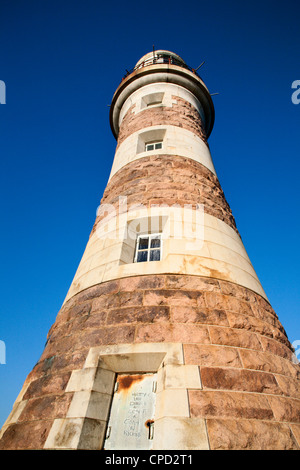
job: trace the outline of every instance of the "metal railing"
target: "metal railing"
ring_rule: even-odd
[[[190,71],[196,75],[200,78],[200,77],[196,71],[196,70],[188,66],[188,65],[172,56],[162,55],[157,55],[147,59],[142,62],[137,64],[134,68],[130,70],[126,70],[126,74],[123,76],[122,80],[123,80],[129,75],[139,69],[152,65],[160,64],[164,64],[175,65],[186,69]]]

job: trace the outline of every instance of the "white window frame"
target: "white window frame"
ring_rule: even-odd
[[[134,263],[150,262],[157,261],[159,260],[150,260],[150,252],[159,249],[160,253],[160,262],[162,259],[162,234],[160,233],[148,233],[144,234],[141,234],[137,236],[135,252],[134,259]],[[140,238],[147,238],[149,239],[148,248],[146,249],[139,249],[139,242]],[[142,251],[147,251],[147,260],[145,261],[137,261],[138,253]],[[160,247],[151,248],[151,239],[157,237],[161,238],[160,239]]]
[[[136,152],[137,154],[144,153],[148,154],[148,152],[152,152],[150,150],[146,151],[146,145],[149,144],[158,143],[162,143],[162,149],[157,149],[156,152],[162,152],[163,150],[165,140],[166,130],[167,129],[163,128],[159,127],[160,128],[156,128],[149,130],[151,131],[146,131],[138,133],[137,138],[136,145],[137,143]],[[152,150],[153,153],[156,149]]]
[[[152,142],[146,142],[145,145],[145,150],[146,152],[150,151],[161,150],[163,146],[163,141],[154,141]],[[150,149],[148,148],[149,146],[153,146],[153,149]]]

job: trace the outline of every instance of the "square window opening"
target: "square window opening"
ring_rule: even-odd
[[[160,142],[149,142],[145,144],[145,151],[150,151],[162,149],[162,141],[158,141]]]
[[[141,132],[143,133],[138,134],[137,139],[137,145],[136,152],[137,154],[150,151],[157,151],[162,149],[165,138],[166,133],[166,129],[162,128],[157,128],[149,131]]]
[[[140,263],[138,262],[156,261],[160,261],[162,256],[162,245],[161,234],[148,234],[146,235],[140,235],[137,237],[136,250],[134,260],[134,262]]]
[[[141,102],[141,109],[148,108],[154,106],[161,106],[163,102],[164,94],[164,92],[155,92],[157,93],[153,93],[143,96]]]

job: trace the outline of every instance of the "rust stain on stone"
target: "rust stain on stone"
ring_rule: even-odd
[[[118,391],[128,391],[131,387],[134,384],[143,380],[144,376],[142,375],[125,375],[123,376],[119,376],[118,380],[119,386]]]
[[[145,424],[146,428],[149,428],[151,425],[152,424],[154,423],[154,420],[150,419],[146,421]]]

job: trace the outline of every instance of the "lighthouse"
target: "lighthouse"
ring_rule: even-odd
[[[257,449],[300,449],[300,404],[299,367],[285,331],[267,297],[248,256],[234,218],[221,187],[207,142],[214,126],[214,108],[211,96],[201,77],[177,54],[164,50],[154,50],[141,58],[122,80],[113,97],[110,108],[110,126],[117,143],[110,174],[84,253],[63,304],[48,334],[46,345],[38,362],[28,376],[8,418],[1,431],[0,449],[176,450]]]

